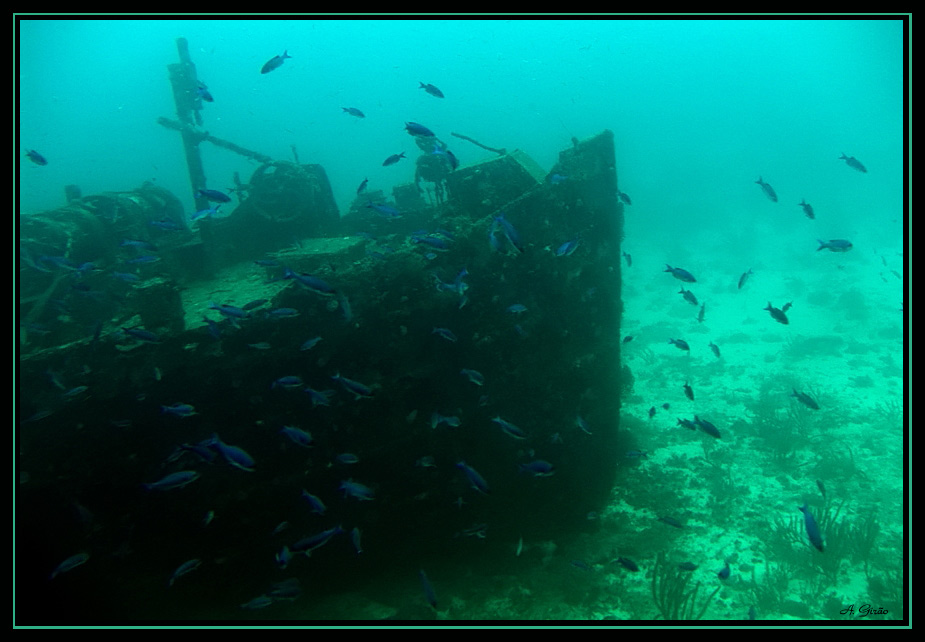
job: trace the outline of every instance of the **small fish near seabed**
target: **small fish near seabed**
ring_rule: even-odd
[[[778,198],[775,191],[771,185],[763,181],[759,175],[759,179],[755,183],[759,184],[766,196],[773,202],[778,202]]]
[[[863,173],[867,173],[866,167],[859,161],[855,157],[850,157],[842,153],[839,160],[845,160],[847,165],[852,168],[858,171]]]
[[[266,74],[280,67],[284,63],[285,59],[291,58],[286,49],[282,55],[276,55],[264,64],[261,69],[261,74]]]
[[[775,309],[772,305],[770,301],[768,305],[764,310],[768,311],[773,319],[778,322],[785,325],[789,324],[789,321],[783,310],[776,308]]]
[[[842,239],[833,239],[828,241],[824,241],[820,239],[817,239],[819,246],[816,251],[827,249],[833,252],[846,252],[852,249],[853,245],[850,241]]]
[[[342,107],[343,112],[355,117],[360,118],[365,118],[365,114],[360,110],[356,108],[350,107]]]
[[[817,402],[811,397],[807,394],[802,392],[798,392],[794,387],[791,397],[795,398],[801,403],[811,409],[815,410],[819,410],[820,408]]]
[[[701,419],[695,414],[693,423],[703,432],[718,439],[722,437],[719,432],[715,425],[708,421]]]

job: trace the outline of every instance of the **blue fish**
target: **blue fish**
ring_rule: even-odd
[[[313,442],[312,437],[310,433],[299,428],[291,426],[284,426],[279,432],[287,436],[293,443],[306,448],[311,446]]]
[[[805,199],[801,199],[801,203],[797,205],[801,206],[807,218],[811,219],[815,219],[814,211],[811,205],[805,202]]]
[[[450,165],[452,170],[457,169],[459,165],[459,161],[453,152],[448,149],[444,148],[434,145],[434,151],[431,153],[434,155],[440,155],[444,157]]]
[[[144,255],[127,261],[124,263],[129,264],[149,264],[157,262],[161,260],[161,258],[157,256],[153,255]]]
[[[437,598],[433,587],[423,570],[419,570],[419,576],[421,581],[423,593],[428,604],[435,610],[437,609]]]
[[[135,328],[129,328],[121,327],[122,331],[126,334],[147,343],[160,343],[161,339],[155,334],[146,330]]]
[[[689,344],[685,340],[681,339],[669,339],[669,343],[675,346],[684,351],[690,352]]]
[[[762,179],[759,175],[759,179],[755,183],[759,184],[766,196],[773,202],[778,202],[778,198],[772,186],[762,180]]]
[[[193,221],[197,220],[201,218],[211,218],[217,216],[218,210],[221,206],[221,203],[210,208],[199,210],[190,216],[190,220]]]
[[[342,109],[344,113],[354,116],[358,118],[365,118],[365,114],[360,110],[356,108],[350,107],[343,107]]]
[[[388,157],[381,165],[386,166],[392,165],[398,162],[403,158],[407,158],[403,152],[399,154],[394,154]]]
[[[494,219],[494,223],[502,230],[509,241],[518,251],[522,253],[525,251],[521,236],[511,223],[506,220],[503,213]]]
[[[186,486],[199,478],[199,473],[195,471],[180,471],[168,475],[156,482],[141,484],[147,490],[153,490],[164,491],[178,489],[182,488]]]
[[[456,416],[444,416],[434,410],[431,417],[431,425],[432,429],[436,429],[440,424],[444,423],[452,427],[459,427],[461,424],[461,420]]]
[[[522,440],[527,438],[526,433],[521,429],[515,425],[499,416],[494,417],[490,420],[499,425],[506,434],[516,439]]]
[[[797,508],[804,514],[805,528],[810,541],[815,548],[822,552],[824,551],[824,545],[822,535],[819,526],[808,508],[808,505],[804,502],[803,506]]]
[[[248,317],[248,312],[242,308],[226,304],[217,304],[213,302],[210,302],[209,309],[217,310],[223,316],[227,318],[244,319]]]
[[[247,472],[254,472],[255,461],[248,453],[239,447],[226,444],[221,440],[217,433],[213,433],[213,437],[209,441],[209,447],[213,449],[223,456],[227,463],[234,467],[238,468]]]
[[[195,93],[202,101],[209,102],[214,102],[214,98],[209,91],[206,85],[200,81],[196,84],[198,85]]]
[[[795,398],[803,404],[811,409],[818,410],[820,409],[818,403],[811,397],[806,393],[798,392],[794,387],[791,397]]]
[[[419,82],[419,88],[424,89],[426,93],[427,93],[435,97],[441,98],[445,97],[441,90],[435,86],[431,84],[427,83]]]
[[[373,395],[373,390],[369,387],[357,381],[340,376],[338,373],[331,377],[331,378],[342,385],[347,391],[355,395],[355,399],[366,398],[371,398]]]
[[[767,307],[762,310],[770,311],[769,312],[772,318],[776,321],[782,324],[788,325],[789,321],[784,311],[780,309],[776,308],[772,306],[771,302],[769,302]]]
[[[454,333],[450,330],[446,328],[438,328],[434,327],[431,334],[435,334],[445,339],[445,340],[456,343],[458,339]]]
[[[673,268],[669,265],[666,264],[667,269],[663,272],[669,272],[676,278],[684,282],[696,282],[695,277],[689,272],[681,268]]]
[[[689,290],[685,290],[683,287],[677,294],[681,294],[685,301],[689,302],[691,304],[696,306],[698,303],[696,296]]]
[[[274,389],[278,387],[289,389],[300,387],[305,384],[304,383],[300,376],[284,376],[274,381],[270,389]]]
[[[245,603],[239,605],[241,609],[254,610],[265,608],[271,606],[275,601],[270,597],[263,594],[252,599]]]
[[[555,252],[556,257],[568,256],[572,255],[577,249],[581,241],[577,238],[566,242],[559,246]]]
[[[552,476],[555,472],[555,468],[550,462],[543,460],[536,460],[531,462],[519,465],[518,470],[523,473],[529,473],[536,477],[547,477]]]
[[[358,482],[354,482],[351,478],[350,480],[342,481],[339,487],[339,490],[343,491],[345,497],[353,497],[361,501],[372,501],[374,498],[374,491],[365,485]]]
[[[294,318],[300,316],[300,312],[296,309],[292,308],[278,308],[271,310],[267,313],[268,318],[280,319],[287,318]]]
[[[592,436],[592,432],[588,423],[582,416],[578,415],[576,418],[576,426],[581,430],[587,434]]]
[[[835,239],[827,241],[818,240],[819,244],[817,251],[824,249],[828,249],[833,252],[846,252],[852,249],[853,245],[850,241],[841,239]]]
[[[264,64],[261,69],[261,74],[266,74],[280,67],[286,59],[292,58],[288,54],[288,50],[284,50],[284,54],[275,56]]]
[[[43,155],[38,152],[34,150],[28,150],[25,155],[28,158],[34,163],[38,165],[43,166],[47,165],[47,161]]]
[[[330,397],[337,393],[332,390],[318,391],[308,387],[303,391],[310,395],[312,403],[312,407],[319,405],[330,406]]]
[[[842,153],[839,160],[845,160],[847,165],[852,168],[858,171],[863,173],[867,173],[866,167],[859,161],[853,157],[849,157],[843,153]]]
[[[400,218],[402,215],[398,209],[387,205],[380,205],[370,202],[365,206],[370,209],[373,209],[386,219],[393,219]]]
[[[291,561],[293,556],[291,551],[288,546],[284,545],[282,549],[277,553],[275,557],[278,567],[282,570],[286,569]]]
[[[287,267],[284,272],[284,279],[293,279],[303,287],[316,293],[327,296],[336,294],[336,290],[320,278],[304,273],[296,273]]]
[[[231,201],[231,198],[225,193],[217,190],[205,189],[198,189],[195,195],[197,199],[203,197],[212,202],[227,203]]]
[[[89,554],[85,553],[79,553],[69,557],[60,563],[52,572],[48,579],[52,579],[61,574],[69,571],[87,562],[89,558]]]
[[[754,272],[750,269],[741,275],[738,284],[738,289],[742,289],[742,288],[746,283],[749,277]]]
[[[350,538],[353,545],[357,554],[361,554],[363,551],[361,543],[361,532],[359,527],[354,527],[350,532]]]
[[[322,339],[321,335],[316,337],[308,340],[303,343],[300,347],[300,351],[307,351],[313,349]]]
[[[303,489],[300,495],[307,501],[311,508],[313,513],[320,515],[324,515],[327,509],[321,499],[314,495]]]
[[[484,494],[490,494],[490,489],[486,481],[475,469],[468,465],[463,461],[456,463],[456,467],[462,470],[474,489]]]
[[[721,438],[720,433],[714,424],[706,420],[702,420],[695,414],[693,423],[702,431],[718,439]]]
[[[197,569],[201,566],[201,560],[195,558],[185,562],[178,567],[171,576],[168,582],[169,586],[173,586],[176,580],[185,575]]]
[[[438,251],[448,251],[451,247],[450,242],[443,238],[431,235],[412,235],[410,238],[411,242],[418,244],[422,243]]]
[[[479,372],[475,370],[471,369],[464,369],[460,371],[461,375],[466,377],[469,381],[478,386],[483,386],[485,382],[484,376]]]
[[[334,536],[345,532],[340,525],[335,527],[302,539],[291,546],[291,551],[295,553],[305,553],[307,557],[315,550],[326,544]]]
[[[171,406],[167,406],[161,405],[162,413],[172,414],[183,418],[198,414],[192,405],[183,403],[176,403]]]
[[[413,136],[435,137],[435,134],[428,128],[418,123],[412,122],[406,122],[405,127],[406,131]]]
[[[267,594],[267,595],[275,600],[292,600],[298,597],[302,592],[301,584],[298,578],[291,578],[273,584]]]
[[[731,569],[728,560],[725,560],[725,564],[724,568],[719,571],[717,575],[720,580],[726,580],[730,577],[731,573]]]

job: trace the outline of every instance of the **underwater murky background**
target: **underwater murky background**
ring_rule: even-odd
[[[337,588],[271,604],[214,603],[181,617],[288,619],[651,619],[665,617],[653,595],[653,581],[702,583],[690,600],[709,619],[806,619],[859,618],[862,605],[884,609],[865,618],[902,618],[904,290],[904,27],[898,20],[750,21],[724,20],[218,20],[197,21],[22,20],[19,24],[19,216],[25,217],[64,205],[63,185],[78,184],[84,195],[135,188],[148,180],[169,190],[196,211],[178,136],[155,122],[175,112],[165,66],[176,61],[176,37],[188,39],[193,63],[215,100],[203,110],[204,130],[275,158],[291,159],[294,144],[302,161],[324,166],[341,213],[347,212],[363,179],[383,191],[413,180],[413,163],[382,167],[385,156],[414,149],[402,123],[419,122],[436,131],[462,131],[493,146],[522,150],[547,170],[573,141],[613,130],[619,188],[632,202],[624,207],[622,358],[634,377],[622,400],[619,429],[631,435],[635,448],[624,456],[608,507],[587,515],[564,541],[462,536],[445,541],[475,560],[467,576],[429,568],[424,583],[418,573],[369,575],[351,559]],[[32,616],[55,608],[41,597],[47,578],[62,560],[94,543],[94,515],[116,509],[72,498],[66,540],[17,560],[18,608]],[[201,148],[210,189],[230,189],[234,171],[247,178],[258,165],[206,144]],[[827,549],[820,554],[808,542],[802,504],[826,524]],[[169,595],[153,595],[141,618],[177,618]],[[720,426],[721,440],[677,424],[696,415]],[[455,145],[462,167],[495,157],[490,151]],[[94,557],[50,581],[77,582]],[[285,51],[292,57],[271,73],[260,74],[261,65]],[[789,304],[787,326],[776,322],[764,308]],[[129,544],[115,540],[96,547],[131,557]],[[693,272],[696,283],[674,280],[665,265]],[[831,239],[851,240],[849,253],[819,247]],[[511,559],[488,570],[476,561],[501,554]],[[104,619],[114,617],[99,594],[92,602]],[[676,578],[679,563],[696,565],[689,580]],[[773,186],[778,203],[763,194],[758,178]],[[418,84],[437,85],[446,98],[430,96]],[[33,148],[48,161],[39,166],[24,155]],[[27,416],[16,416],[21,432],[35,428]],[[20,388],[20,406],[40,393]],[[862,162],[865,173],[847,165],[842,154]],[[808,394],[820,409],[801,403],[795,392]],[[363,110],[362,120],[343,112],[345,106]],[[681,287],[696,295],[696,306],[682,298]],[[441,600],[429,608],[428,584]],[[685,338],[689,352],[668,342]],[[195,584],[197,571],[176,581]],[[34,482],[21,470],[21,489]],[[731,577],[717,579],[728,560]],[[19,530],[18,545],[32,534]]]

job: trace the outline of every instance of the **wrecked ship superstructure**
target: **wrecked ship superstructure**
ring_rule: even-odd
[[[363,589],[377,577],[457,564],[488,574],[495,556],[507,558],[516,539],[565,538],[588,525],[586,515],[606,505],[625,443],[619,430],[620,397],[626,382],[620,368],[620,249],[623,209],[618,200],[612,132],[607,131],[565,149],[549,174],[518,150],[438,176],[432,199],[422,198],[417,184],[395,188],[391,200],[403,216],[389,220],[365,205],[375,200],[363,195],[348,214],[339,217],[322,167],[266,160],[236,196],[230,215],[190,226],[176,197],[149,184],[131,192],[86,197],[23,222],[20,309],[22,322],[17,409],[20,480],[17,509],[18,603],[36,614],[52,600],[77,619],[247,617],[238,607],[284,577],[302,577],[305,596],[277,607],[272,617],[324,618],[312,599]],[[282,573],[273,558],[312,535],[340,527],[321,550],[293,559]],[[253,469],[202,455],[214,434],[248,453]],[[181,470],[196,470],[199,478],[183,489],[158,494],[141,486]],[[47,580],[56,563],[79,550],[91,556],[66,582]],[[190,558],[202,560],[196,571],[167,591],[169,573]],[[309,448],[280,432],[293,426],[312,435]],[[113,277],[129,261],[150,254],[157,260],[133,264],[129,278]],[[320,279],[330,290],[301,283],[299,274]],[[306,504],[303,491],[323,500],[324,511]],[[196,410],[184,417],[168,409],[186,403]],[[143,241],[156,250],[119,244],[124,239]],[[350,534],[355,527],[362,537],[362,556]],[[481,489],[467,470],[475,470],[488,486]],[[517,244],[506,236],[506,224],[520,236]]]

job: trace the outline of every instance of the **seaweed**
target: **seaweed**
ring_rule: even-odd
[[[789,581],[792,571],[784,564],[772,565],[765,559],[765,571],[762,582],[758,582],[755,566],[751,571],[751,580],[747,588],[754,595],[754,602],[758,610],[767,613],[778,611],[788,596]]]
[[[701,583],[697,582],[692,589],[687,589],[691,574],[681,571],[676,565],[668,563],[664,560],[663,554],[659,551],[652,572],[652,592],[654,601],[663,619],[668,620],[699,620],[704,614],[713,598],[721,587],[717,586],[698,607],[698,595]]]

